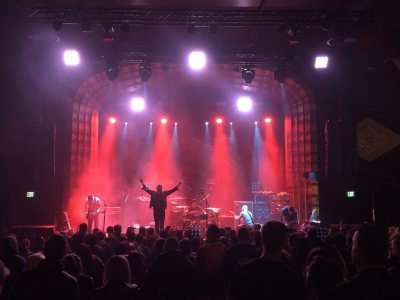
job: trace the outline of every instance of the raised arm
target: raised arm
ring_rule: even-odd
[[[178,181],[180,182],[173,188],[164,192],[166,196],[167,196],[175,192],[176,191],[178,191],[180,186],[182,183],[182,181]]]
[[[151,195],[153,191],[150,190],[144,183],[142,178],[140,178],[139,181],[141,185],[143,190],[149,194]]]

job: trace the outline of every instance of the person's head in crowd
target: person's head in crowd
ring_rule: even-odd
[[[117,225],[114,225],[113,233],[117,236],[121,236],[122,230],[122,226],[119,224],[115,224]]]
[[[24,271],[29,271],[35,269],[39,266],[40,262],[45,259],[45,256],[40,252],[36,252],[38,253],[31,254],[31,255],[27,257],[26,262],[24,267]]]
[[[135,232],[133,231],[129,231],[128,233],[127,231],[127,235],[126,238],[127,236],[127,241],[132,243],[135,242],[136,236]]]
[[[263,225],[261,232],[261,238],[264,251],[264,255],[269,254],[280,254],[281,250],[286,246],[288,237],[288,230],[286,226],[282,223],[277,221],[269,221]]]
[[[212,224],[208,226],[206,233],[206,238],[207,242],[216,242],[218,240],[220,231],[219,230],[218,226],[214,224]]]
[[[145,256],[137,250],[133,250],[128,256],[128,260],[129,264],[133,283],[137,283],[137,281],[135,280],[137,276],[140,276],[140,274],[144,274],[147,270],[147,267],[145,261]]]
[[[65,255],[65,256],[63,260],[63,267],[66,272],[73,276],[77,278],[82,274],[82,264],[81,260],[79,256],[73,253]]]
[[[336,285],[344,280],[340,267],[332,260],[325,257],[319,256],[315,256],[307,268],[305,279],[307,287],[311,290],[312,294],[316,295],[315,299],[327,299],[330,293]]]
[[[167,225],[164,230],[169,234],[171,230],[173,230],[172,226],[168,225]]]
[[[31,248],[32,252],[34,253],[43,251],[45,243],[45,238],[43,236],[39,235],[35,235],[33,238],[31,245],[32,245]]]
[[[131,232],[135,232],[135,228],[132,226],[128,226],[126,230],[126,235],[127,235]]]
[[[253,226],[253,230],[256,231],[261,231],[261,227],[262,227],[260,223],[255,223]]]
[[[164,248],[163,246],[164,252],[170,252],[177,251],[179,246],[178,240],[174,237],[171,237],[167,238],[164,244]]]
[[[130,250],[130,247],[129,242],[125,241],[118,243],[114,251],[116,255],[128,255]]]
[[[19,251],[20,255],[26,258],[31,254],[30,245],[31,244],[29,239],[25,238],[26,239],[22,239],[19,244]]]
[[[185,238],[181,240],[180,239],[179,245],[179,249],[186,254],[190,254],[192,252],[191,247],[191,243],[189,239]]]
[[[237,237],[239,241],[239,243],[245,244],[249,243],[250,239],[250,234],[249,230],[245,227],[240,227],[242,228],[239,228],[237,233]]]
[[[1,242],[1,246],[0,250],[1,250],[0,256],[7,259],[12,257],[15,255],[19,255],[19,251],[18,244],[16,237],[12,235],[7,235]]]
[[[125,283],[129,284],[131,280],[131,274],[129,264],[127,258],[121,255],[113,255],[108,261],[105,266],[103,276],[104,274],[103,280],[103,284],[106,285],[109,281],[116,282]]]
[[[150,227],[146,229],[145,232],[146,237],[153,237],[155,236],[155,232],[154,228]]]
[[[343,233],[339,231],[340,232],[335,233],[332,237],[332,242],[333,242],[335,247],[339,250],[342,251],[346,250],[346,237]]]
[[[105,237],[105,233],[102,231],[98,231],[93,233],[96,235],[98,241],[104,241]]]
[[[6,277],[10,275],[10,271],[9,270],[4,264],[1,259],[0,262],[0,296],[6,279]]]
[[[90,246],[84,243],[80,243],[77,247],[75,251],[76,254],[80,257],[83,264],[85,267],[85,263],[89,263],[93,261],[93,254],[91,249]]]
[[[149,229],[150,229],[149,227],[146,231],[146,228],[142,226],[143,227],[139,227],[138,234],[143,236],[144,237],[146,236],[146,232],[148,236],[150,231]],[[154,234],[154,231],[153,232]]]
[[[47,240],[45,245],[44,248],[44,254],[46,259],[50,260],[54,260],[58,261],[62,259],[65,253],[66,247],[66,243],[63,237],[59,235],[53,235]]]
[[[190,239],[192,251],[195,253],[198,253],[199,249],[201,245],[201,239],[198,237],[193,237]]]
[[[400,257],[400,233],[398,232],[397,232],[393,234],[392,235],[390,238],[390,256],[393,257]]]
[[[81,223],[79,226],[78,230],[79,234],[86,234],[88,230],[88,227],[86,223]]]
[[[178,229],[175,231],[177,239],[180,241],[183,237],[183,230],[179,229]]]
[[[359,272],[369,269],[383,266],[387,257],[388,251],[388,240],[386,231],[379,227],[369,224],[362,224],[355,233],[353,237],[352,251],[351,252],[353,263],[356,268]]]
[[[234,229],[232,229],[228,232],[227,233],[225,229],[226,235],[226,236],[232,239],[233,238],[237,238],[237,231]]]
[[[97,244],[98,239],[96,234],[92,233],[87,235],[86,235],[84,240],[86,244],[87,244],[91,247],[92,247]]]
[[[309,226],[307,230],[307,237],[312,240],[316,240],[319,239],[318,236],[318,232],[317,228],[313,226]]]
[[[218,228],[218,237],[226,236],[226,232],[224,228]]]
[[[229,239],[225,236],[220,236],[218,240],[220,242],[227,248],[229,247],[230,243],[229,244]]]
[[[114,227],[112,226],[107,226],[106,233],[110,234],[114,234]]]
[[[301,232],[293,232],[288,235],[288,249],[290,253],[294,252],[297,244],[297,241],[303,236],[299,233]]]
[[[167,239],[169,236],[167,231],[165,230],[160,230],[159,233],[159,237],[162,238]]]
[[[158,252],[162,252],[164,247],[165,241],[167,239],[162,238],[158,238],[153,245],[153,251]]]

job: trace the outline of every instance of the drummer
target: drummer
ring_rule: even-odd
[[[199,206],[195,200],[192,200],[191,203],[190,207],[188,209],[188,215],[193,216],[198,216],[204,213],[204,210]]]

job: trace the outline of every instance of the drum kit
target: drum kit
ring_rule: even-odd
[[[176,222],[176,229],[186,230],[193,228],[201,228],[204,233],[209,223],[210,224],[216,224],[220,227],[220,218],[226,217],[226,215],[231,213],[225,212],[220,209],[222,208],[214,207],[207,207],[204,209],[199,206],[197,210],[192,210],[190,205],[183,205],[183,203],[187,204],[197,200],[196,199],[179,197],[174,197],[168,198],[168,205],[172,208],[170,212],[174,215],[173,218]],[[149,202],[150,198],[146,196],[141,196],[136,198],[137,200],[145,202]]]

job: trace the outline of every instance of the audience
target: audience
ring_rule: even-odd
[[[326,237],[321,235],[317,228],[302,228],[307,232],[288,230],[281,222],[269,221],[261,227],[258,223],[252,229],[240,228],[236,231],[230,227],[220,228],[212,223],[206,230],[205,237],[193,235],[191,231],[177,230],[169,226],[157,236],[152,228],[139,228],[138,232],[131,226],[123,233],[121,225],[109,226],[105,233],[96,228],[91,235],[87,231],[87,225],[83,223],[79,226],[79,231],[71,236],[55,235],[46,240],[41,236],[18,237],[3,229],[0,241],[0,300],[31,299],[194,299],[292,299],[324,300],[347,299],[397,299],[400,294],[400,235],[396,227],[386,231],[370,224],[364,224],[355,229],[333,228]]]
[[[235,270],[232,276],[228,291],[228,299],[286,299],[290,300],[301,299],[306,299],[305,290],[301,276],[294,271],[288,268],[282,261],[282,250],[287,243],[288,235],[288,230],[285,225],[277,221],[268,221],[262,228],[261,235],[263,247],[263,252],[261,257],[239,266]]]

